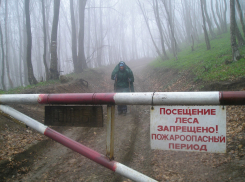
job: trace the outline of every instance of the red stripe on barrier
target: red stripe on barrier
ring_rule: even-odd
[[[68,94],[40,94],[38,99],[38,103],[43,104],[90,104],[94,105],[99,104],[97,105],[110,104],[115,104],[114,97],[115,93],[76,93],[70,94],[66,93]]]
[[[50,138],[67,147],[79,153],[84,156],[109,169],[113,171],[117,170],[116,169],[116,162],[114,161],[109,161],[106,157],[99,153],[77,142],[55,131],[50,128],[47,128],[44,133],[44,135]]]
[[[219,100],[221,105],[244,105],[245,101],[245,92],[243,91],[223,91],[225,92],[220,92],[219,96]]]

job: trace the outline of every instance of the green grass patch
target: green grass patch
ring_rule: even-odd
[[[151,63],[151,67],[158,67],[176,69],[180,71],[180,72],[185,71],[189,71],[193,73],[196,77],[195,78],[196,80],[200,79],[204,81],[219,81],[232,79],[236,78],[245,74],[245,59],[243,58],[236,62],[232,62],[232,53],[230,43],[230,34],[226,33],[218,36],[214,39],[210,41],[211,45],[211,49],[207,51],[204,39],[202,42],[195,46],[195,50],[191,52],[191,44],[184,47],[178,54],[178,61],[172,55],[169,60],[163,61],[158,59]],[[241,55],[245,56],[245,46],[239,48]]]
[[[29,85],[25,87],[17,87],[13,89],[7,90],[9,91],[4,91],[0,90],[0,94],[17,94],[22,92],[28,89],[36,88],[39,87],[39,88],[44,87],[46,86],[56,84],[61,82],[58,80],[50,80],[46,82],[39,82],[38,84],[34,85]]]

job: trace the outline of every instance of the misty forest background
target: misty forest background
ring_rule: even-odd
[[[212,50],[212,40],[219,39],[221,34],[229,34],[229,40],[225,43],[230,46],[231,57],[231,61],[236,61],[242,58],[239,48],[245,45],[245,24],[244,20],[245,10],[245,0],[30,0],[0,0],[0,85],[0,89],[5,91],[13,88],[36,84],[40,82],[59,79],[59,75],[65,75],[73,72],[79,73],[88,68],[94,68],[117,63],[122,60],[126,62],[143,58],[158,58],[162,62],[170,60],[173,62],[180,60],[179,55],[184,47],[188,47],[192,52],[196,52],[195,48],[200,42],[205,41],[205,51]]]

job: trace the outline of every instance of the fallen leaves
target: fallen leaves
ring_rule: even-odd
[[[25,129],[19,130],[14,132],[9,130],[9,128],[6,128],[5,130],[0,133],[0,135],[3,139],[0,146],[0,160],[2,160],[6,159],[10,161],[11,161],[11,157],[16,154],[23,152],[25,149],[26,151],[26,146],[31,144],[34,143],[36,142],[34,141],[40,141],[44,139],[46,137],[40,134],[35,131],[30,130],[32,129],[24,130]]]
[[[160,181],[176,181],[179,179],[184,179],[184,181],[201,181],[197,178],[202,176],[202,181],[216,181],[219,179],[218,181],[224,181],[222,180],[223,177],[216,175],[220,171],[220,167],[224,168],[231,173],[235,172],[234,168],[229,168],[229,165],[235,166],[239,168],[239,161],[244,159],[245,153],[245,106],[226,106],[227,116],[227,132],[226,136],[227,148],[227,154],[221,154],[199,153],[195,154],[192,152],[186,153],[185,157],[182,153],[177,152],[159,151],[154,151],[153,163],[154,169],[155,178]],[[195,90],[196,85],[193,85],[193,82],[189,82],[185,77],[180,77],[173,81],[174,78],[176,78],[171,71],[160,76],[156,77],[151,76],[152,81],[151,83],[151,87],[159,91],[171,92],[178,91],[178,92],[191,90]],[[178,171],[178,179],[176,177],[174,174],[169,172],[171,170]],[[224,176],[228,176],[228,174],[223,174]],[[216,169],[209,170],[214,167]]]

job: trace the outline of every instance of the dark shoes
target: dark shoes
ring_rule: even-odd
[[[122,115],[123,113],[124,117],[127,113],[127,110],[122,110],[124,111],[118,111],[118,115]]]
[[[123,115],[125,116],[127,114],[127,110],[123,110]]]

